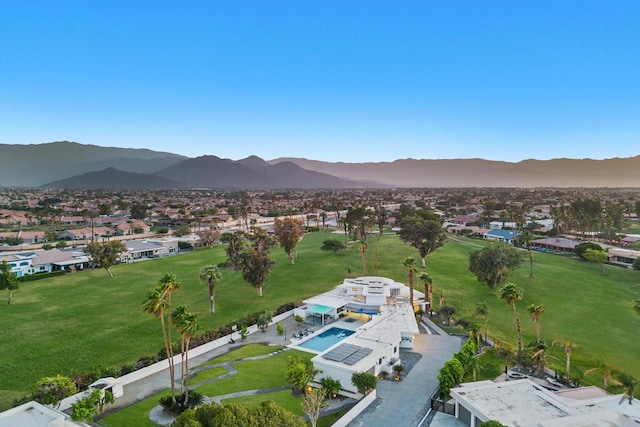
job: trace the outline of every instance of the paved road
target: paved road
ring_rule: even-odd
[[[350,423],[348,427],[381,427],[396,426],[400,427],[417,426],[425,415],[429,407],[429,399],[437,387],[437,376],[441,367],[461,346],[461,338],[444,334],[440,335],[432,335],[423,334],[415,336],[413,352],[421,353],[422,357],[404,379],[399,382],[388,380],[378,381],[376,401]]]

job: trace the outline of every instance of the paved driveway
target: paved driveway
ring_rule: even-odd
[[[422,357],[404,379],[398,382],[388,380],[378,381],[376,401],[366,409],[347,426],[352,427],[387,427],[391,426],[400,427],[417,426],[427,412],[429,405],[429,399],[437,387],[438,383],[437,376],[441,367],[461,346],[461,338],[453,336],[420,334],[415,336],[413,352],[421,353]]]

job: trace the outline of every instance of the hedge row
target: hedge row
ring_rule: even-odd
[[[57,270],[59,271],[47,272],[37,273],[29,275],[22,276],[17,279],[21,282],[27,282],[34,281],[51,277],[61,276],[66,274],[66,270]]]

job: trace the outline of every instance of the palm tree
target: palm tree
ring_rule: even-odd
[[[416,265],[415,259],[412,257],[407,257],[403,262],[403,266],[407,267],[408,271],[408,280],[410,295],[410,303],[413,310],[414,303],[414,286],[413,282],[415,269]]]
[[[367,241],[365,240],[360,240],[360,249],[362,261],[363,269],[363,275],[367,275],[366,255],[367,245]]]
[[[484,301],[476,303],[475,310],[476,310],[476,314],[482,317],[484,321],[484,341],[488,343],[488,320],[489,310],[486,301]]]
[[[425,296],[429,305],[428,309],[430,313],[432,312],[433,298],[433,287],[432,285],[433,281],[431,276],[426,272],[422,272],[419,276],[419,280],[423,281]]]
[[[168,303],[166,295],[161,286],[148,294],[146,300],[142,303],[144,313],[152,314],[156,318],[160,318],[165,348],[165,352],[169,355],[171,345],[169,335],[167,331],[165,320],[165,314],[168,308]],[[175,387],[174,380],[173,359],[168,357],[169,369],[171,380],[172,401],[175,403]]]
[[[520,233],[519,237],[520,241],[525,244],[528,251],[529,260],[530,264],[530,268],[529,277],[533,277],[533,259],[531,246],[531,242],[534,236],[530,230],[526,229]]]
[[[619,403],[620,405],[626,398],[631,406],[633,401],[635,392],[635,388],[637,381],[631,376],[627,374],[623,373],[618,374],[621,385],[626,389]]]
[[[566,358],[566,373],[565,377],[568,384],[570,384],[570,373],[571,357],[572,349],[580,347],[577,344],[566,338],[564,338],[553,341],[552,345],[558,345],[563,347],[565,352]]]
[[[200,270],[199,275],[199,280],[208,283],[210,298],[210,313],[213,314],[215,313],[215,287],[216,283],[222,279],[222,274],[217,266],[213,265],[207,265]]]
[[[480,362],[479,358],[474,356],[474,357],[469,358],[467,365],[465,368],[466,372],[467,371],[471,370],[472,374],[473,382],[477,381],[477,371],[485,369],[484,368],[484,367]]]
[[[507,303],[513,310],[518,340],[517,355],[517,363],[519,364],[521,360],[522,346],[522,342],[520,325],[520,321],[516,307],[516,301],[523,299],[523,291],[517,287],[516,283],[509,282],[498,289],[498,294],[499,298]]]
[[[584,376],[588,375],[593,372],[597,372],[598,371],[602,373],[603,377],[603,389],[608,390],[612,372],[611,368],[602,360],[597,360],[597,365],[593,368],[589,369],[584,372]]]
[[[191,338],[197,333],[199,326],[197,319],[197,315],[194,313],[186,311],[186,306],[180,304],[171,315],[175,326],[181,335],[181,358],[182,362],[181,367],[181,388],[184,395],[184,402],[188,402],[188,377],[189,373],[188,356],[188,352]]]
[[[536,330],[537,338],[536,343],[540,343],[540,323],[539,325],[540,318],[544,313],[544,309],[542,305],[530,304],[527,309],[530,315],[530,319],[534,324]]]

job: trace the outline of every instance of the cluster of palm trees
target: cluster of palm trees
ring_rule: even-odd
[[[584,237],[587,233],[595,232],[603,234],[605,239],[610,240],[614,240],[615,233],[623,230],[625,225],[624,220],[624,214],[628,212],[628,207],[621,203],[614,202],[606,204],[603,208],[599,200],[593,199],[575,199],[570,205],[563,205],[552,207],[549,214],[554,218],[554,227],[557,234],[560,235],[570,231],[574,231],[580,234]]]
[[[164,274],[159,281],[159,287],[149,293],[142,305],[143,311],[152,315],[156,318],[160,319],[163,335],[165,352],[169,366],[169,370],[171,385],[171,396],[173,403],[176,403],[173,340],[172,336],[174,328],[179,332],[181,339],[181,393],[183,397],[183,403],[188,401],[188,388],[187,384],[188,374],[188,352],[191,338],[195,336],[199,327],[196,313],[188,312],[185,305],[180,305],[172,312],[171,302],[173,293],[181,288],[181,284],[173,274]]]

